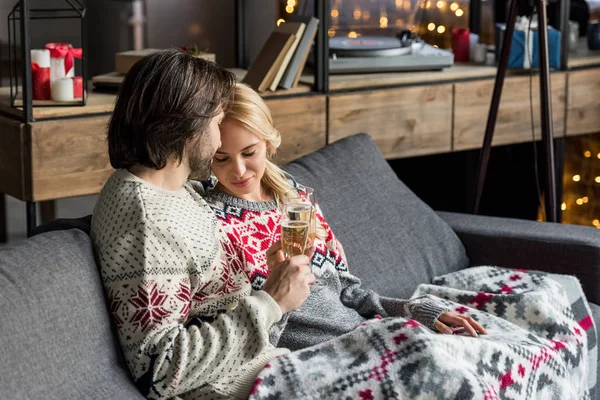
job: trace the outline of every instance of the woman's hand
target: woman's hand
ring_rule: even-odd
[[[476,321],[472,317],[459,314],[455,312],[443,312],[438,318],[435,324],[436,329],[440,332],[449,334],[453,334],[453,329],[450,327],[463,327],[472,337],[478,337],[477,332],[487,335],[487,331]]]

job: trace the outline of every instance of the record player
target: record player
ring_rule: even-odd
[[[454,57],[452,52],[429,45],[409,31],[402,31],[395,37],[362,36],[357,38],[339,37],[329,37],[329,74],[380,72],[440,70],[452,66],[454,62]]]

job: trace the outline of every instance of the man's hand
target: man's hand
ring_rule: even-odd
[[[438,331],[444,333],[453,334],[454,330],[450,327],[457,327],[464,328],[472,337],[477,337],[477,331],[483,334],[487,334],[487,331],[476,321],[472,317],[459,314],[455,312],[443,312],[436,321],[435,326]]]
[[[304,255],[295,256],[286,261],[279,241],[267,251],[267,264],[271,271],[262,289],[271,296],[279,306],[283,314],[296,309],[303,303],[310,294],[310,286],[316,279],[312,273],[310,267],[310,258]]]

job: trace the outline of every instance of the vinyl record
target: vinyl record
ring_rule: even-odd
[[[339,57],[370,57],[397,56],[410,54],[411,50],[410,46],[403,46],[399,39],[392,37],[375,37],[366,36],[358,38],[334,37],[329,39],[329,50],[330,54],[334,54]]]

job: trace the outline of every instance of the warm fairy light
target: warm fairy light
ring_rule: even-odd
[[[292,6],[287,5],[285,9],[287,13],[291,14],[292,13],[294,12],[294,7]]]
[[[576,174],[578,175],[575,175],[572,177],[573,181],[578,182],[579,182],[581,178],[580,175]]]
[[[457,17],[461,17],[464,13],[465,12],[461,9],[457,9],[455,12],[455,14]]]
[[[567,209],[566,203],[564,201],[561,205],[561,210],[563,210],[563,211]]]
[[[587,196],[584,196],[582,199],[583,203],[588,203],[589,199]]]
[[[370,12],[368,11],[364,11],[362,15],[363,16],[363,20],[369,20],[370,18]]]
[[[438,45],[433,45],[433,47],[438,48],[439,48]]]
[[[437,8],[441,8],[440,9],[444,7],[445,3],[444,1],[440,0],[436,3]]]
[[[578,205],[582,205],[584,203],[583,199],[579,198],[576,200],[576,204]]]
[[[429,31],[434,31],[436,27],[435,23],[431,22],[432,23],[429,23],[427,27]]]
[[[353,16],[355,20],[359,20],[361,17],[362,13],[360,9],[358,8],[354,10],[353,15]]]
[[[431,6],[431,1],[429,0],[427,0],[426,4],[426,8],[429,9]]]
[[[285,20],[283,19],[278,19],[276,25],[279,26],[283,23],[285,23]]]
[[[287,5],[293,7],[297,6],[296,5],[296,1],[294,0],[287,0]]]
[[[596,219],[595,218],[592,222],[593,225],[597,227],[599,227],[600,225],[600,220]]]
[[[598,153],[597,155],[597,159],[598,157],[600,160],[600,153]]]
[[[350,33],[349,31],[348,37],[351,38],[357,38],[357,33],[355,31],[351,31]]]
[[[328,32],[328,36],[330,37],[334,37],[336,33],[335,29],[329,29]]]
[[[441,25],[439,27],[438,25],[437,32],[441,34],[445,32],[446,29],[445,26]]]
[[[381,17],[380,18],[380,28],[387,28],[388,24],[388,18],[383,16]]]
[[[595,178],[595,182],[598,183],[600,183],[600,176],[596,176]]]
[[[403,0],[395,0],[396,9],[397,8],[402,8],[403,2]]]
[[[590,158],[591,156],[591,151],[587,150],[584,152],[584,156],[587,158]]]
[[[331,12],[331,16],[334,18],[337,18],[339,15],[339,11],[337,9],[333,9]]]
[[[451,11],[456,11],[459,7],[459,5],[455,2],[453,2],[450,6]]]

